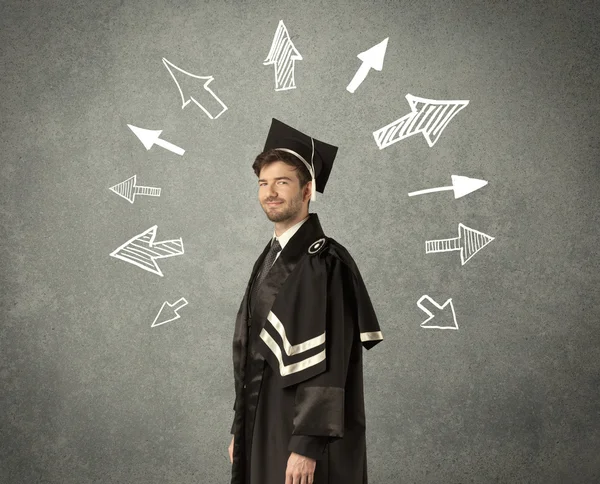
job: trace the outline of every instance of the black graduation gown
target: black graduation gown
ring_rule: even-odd
[[[313,484],[368,484],[362,364],[362,347],[369,349],[383,339],[367,290],[357,267],[347,250],[333,239],[324,235],[317,214],[312,213],[288,242],[259,288],[252,315],[248,303],[252,282],[270,247],[270,240],[255,264],[237,315],[233,344],[233,357],[236,398],[234,406],[235,415],[231,431],[235,435],[231,484],[284,484],[287,462],[291,451],[317,459]]]

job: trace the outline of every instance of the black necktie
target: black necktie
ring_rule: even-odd
[[[251,292],[251,308],[253,308],[255,303],[257,293],[260,285],[268,273],[275,261],[277,253],[281,250],[281,246],[276,238],[271,246],[269,251],[265,257],[261,267],[260,271],[253,284]]]

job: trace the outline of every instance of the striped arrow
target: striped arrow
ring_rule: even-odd
[[[454,238],[426,241],[426,253],[435,253],[453,251],[460,251],[461,261],[461,265],[463,265],[478,252],[484,247],[490,243],[495,238],[478,231],[459,223],[458,228],[458,237]]]
[[[156,236],[157,225],[155,225],[142,233],[133,237],[112,252],[110,256],[114,257],[138,266],[143,269],[163,277],[163,273],[154,260],[180,255],[184,253],[182,238],[157,242],[153,242]]]
[[[406,97],[411,109],[410,113],[372,133],[380,150],[417,133],[422,133],[430,147],[434,145],[445,128],[454,116],[468,105],[469,100],[449,101],[442,101],[423,98],[407,94]]]
[[[282,20],[280,20],[270,48],[269,54],[262,65],[268,65],[275,64],[275,79],[276,85],[275,90],[278,91],[292,89],[296,88],[294,77],[295,60],[302,60],[302,56],[295,47],[291,40],[290,36]]]
[[[153,196],[160,197],[161,189],[162,188],[140,186],[136,185],[136,174],[122,182],[109,188],[113,191],[113,192],[129,201],[130,203],[134,203],[135,197],[136,195]]]

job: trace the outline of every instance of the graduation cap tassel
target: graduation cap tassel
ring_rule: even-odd
[[[316,199],[316,187],[315,172],[314,163],[313,158],[314,160],[314,140],[311,136],[312,147],[311,160],[312,171],[311,176],[312,176],[311,191],[311,201],[315,201]]]

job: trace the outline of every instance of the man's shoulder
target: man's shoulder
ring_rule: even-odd
[[[308,250],[309,256],[317,256],[325,261],[330,261],[334,260],[339,261],[349,268],[352,272],[356,272],[358,269],[354,260],[345,246],[331,237],[324,236],[311,244]]]

